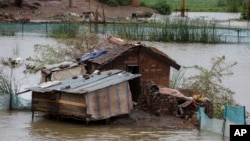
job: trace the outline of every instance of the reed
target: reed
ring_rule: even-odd
[[[7,94],[11,94],[13,91],[11,87],[11,82],[9,77],[4,73],[2,73],[4,72],[0,70],[0,95]]]
[[[184,81],[185,77],[184,76],[186,72],[186,70],[184,69],[178,70],[178,71],[173,69],[172,71],[174,72],[171,74],[170,84],[170,88],[176,89],[181,88],[183,83],[184,83],[185,79]]]
[[[167,18],[163,23],[159,23],[153,22],[155,23],[141,24],[132,24],[118,25],[116,29],[117,30],[112,33],[118,37],[133,40],[137,40],[158,41],[162,41],[167,42],[171,41],[176,42],[191,42],[212,43],[218,43],[222,42],[220,38],[220,36],[216,30],[216,23],[212,21],[206,21],[203,19],[192,19],[184,18],[178,17],[180,18],[171,19]]]

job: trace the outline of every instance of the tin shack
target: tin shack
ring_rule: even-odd
[[[63,117],[76,118],[87,121],[107,119],[111,117],[120,115],[129,114],[133,107],[130,89],[128,82],[130,80],[136,78],[140,76],[140,74],[133,74],[125,71],[119,70],[110,70],[96,73],[89,75],[83,75],[66,79],[65,80],[44,82],[39,85],[35,87],[27,88],[32,91],[32,104],[31,108],[33,117],[35,111],[45,112],[45,113],[59,117]]]
[[[96,50],[81,57],[80,61],[86,64],[86,69],[87,73],[91,73],[95,70],[101,70],[118,69],[133,73],[134,74],[141,74],[140,79],[139,77],[130,81],[129,82],[130,86],[136,86],[130,89],[133,97],[133,101],[137,101],[138,96],[141,92],[142,86],[147,83],[152,83],[169,87],[170,68],[172,67],[178,70],[180,69],[180,65],[176,63],[176,61],[171,58],[166,54],[154,47],[148,47],[144,45],[139,42],[134,41],[130,42],[111,36],[104,40],[100,43],[93,47]]]

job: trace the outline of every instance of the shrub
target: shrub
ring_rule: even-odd
[[[130,0],[119,0],[119,4],[123,6],[128,6],[130,2]]]
[[[107,5],[114,7],[118,6],[119,5],[118,0],[107,0],[106,4],[107,2]]]
[[[159,14],[170,15],[171,13],[171,8],[169,4],[168,4],[166,0],[161,0],[157,2],[153,7],[155,9],[159,11],[161,13]]]
[[[199,93],[205,94],[205,96],[212,100],[215,105],[220,107],[226,104],[229,104],[234,105],[235,103],[233,96],[234,92],[227,88],[222,85],[222,79],[223,77],[227,77],[233,75],[233,73],[231,70],[237,63],[238,62],[234,62],[229,64],[225,61],[225,56],[214,58],[212,60],[212,64],[211,68],[205,68],[196,65],[189,68],[192,68],[201,74],[191,76],[187,79],[186,84],[187,88],[191,89]],[[220,109],[221,108],[217,109],[220,110]]]

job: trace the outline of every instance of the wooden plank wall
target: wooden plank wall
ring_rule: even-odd
[[[45,112],[49,114],[57,115],[62,116],[70,116],[80,118],[86,119],[85,118],[89,116],[86,113],[86,109],[87,105],[85,103],[85,99],[84,95],[77,94],[59,93],[55,93],[51,92],[43,93],[33,92],[32,95],[32,111],[38,111]]]

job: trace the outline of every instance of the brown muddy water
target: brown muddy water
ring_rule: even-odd
[[[88,141],[95,141],[99,140],[104,141],[128,141],[133,140],[137,141],[156,140],[184,141],[190,140],[191,141],[217,141],[228,140],[228,138],[223,139],[220,135],[202,131],[200,132],[197,130],[176,130],[164,128],[144,127],[115,126],[113,125],[86,125],[83,123],[76,123],[61,121],[51,120],[36,116],[32,122],[31,116],[31,112],[20,112],[0,112],[0,140],[5,141],[18,141],[16,140],[25,141]]]
[[[12,112],[0,111],[0,140],[7,141],[11,141],[22,140],[27,141],[54,140],[58,141],[63,140],[82,140],[86,141],[105,140],[164,140],[183,141],[187,140],[198,141],[216,141],[229,140],[228,138],[224,138],[220,135],[204,131],[200,132],[197,130],[177,130],[164,128],[146,127],[136,127],[108,125],[87,125],[80,123],[76,123],[52,120],[46,119],[40,116],[36,116],[32,122],[31,112],[26,112],[20,111]],[[249,85],[250,75],[249,76],[250,68],[250,44],[202,44],[192,43],[188,44],[170,43],[148,42],[144,42],[144,43],[158,48],[175,60],[182,66],[199,65],[205,67],[209,67],[211,58],[218,57],[224,55],[226,57],[226,61],[231,62],[237,61],[238,63],[233,69],[234,75],[223,80],[223,85],[227,86],[237,94],[233,95],[238,103],[246,106],[246,110],[250,111],[249,93],[250,89]],[[0,37],[0,57],[13,57],[13,48],[18,47],[20,48],[20,52],[18,56],[24,60],[28,57],[34,55],[33,48],[34,44],[46,44],[55,45],[55,41],[50,38],[35,36],[16,36],[14,37]],[[26,75],[22,73],[24,66],[23,66],[14,70],[15,79],[21,86],[20,90],[23,90],[28,87],[38,84],[39,80],[39,74],[30,75]],[[30,93],[27,93],[20,96],[27,99],[31,99]],[[8,73],[10,72],[8,67],[0,66],[4,71]],[[190,75],[196,72],[187,72],[186,75]]]

